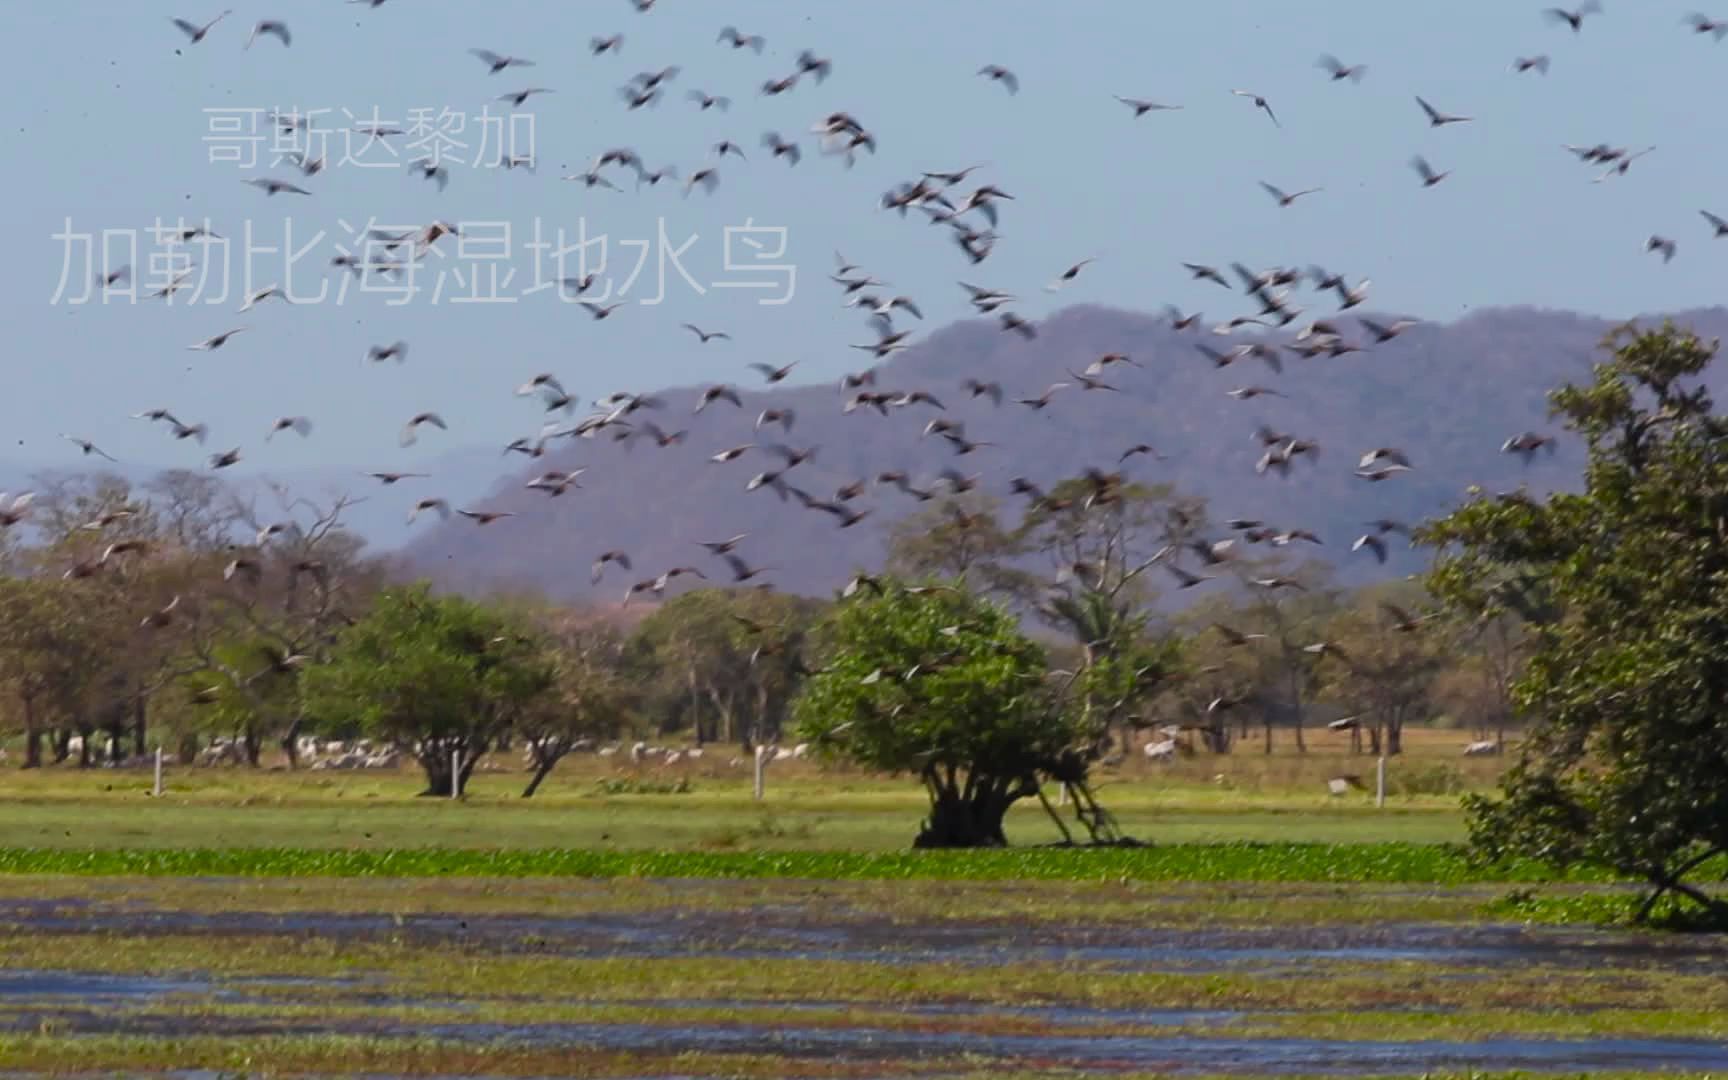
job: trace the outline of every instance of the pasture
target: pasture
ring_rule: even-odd
[[[713,747],[701,758],[671,765],[578,753],[564,759],[532,799],[519,797],[528,778],[515,754],[485,759],[461,802],[417,797],[423,785],[418,769],[290,771],[276,761],[264,769],[170,766],[163,799],[152,798],[149,769],[78,769],[64,764],[37,770],[0,770],[0,847],[144,847],[585,848],[605,850],[898,850],[907,846],[926,807],[916,782],[784,760],[769,767],[766,799],[753,800],[751,770],[731,747]],[[1134,759],[1099,770],[1098,794],[1129,835],[1152,842],[1293,841],[1297,842],[1460,841],[1464,835],[1457,795],[1492,787],[1505,759],[1461,756],[1464,738],[1457,731],[1410,731],[1407,753],[1389,762],[1387,807],[1373,806],[1374,758],[1349,753],[1343,736],[1311,733],[1311,752],[1196,754],[1165,763]],[[1036,800],[1025,800],[1009,814],[1008,833],[1015,844],[1044,844],[1062,838]],[[1329,779],[1357,776],[1365,787],[1334,797]]]

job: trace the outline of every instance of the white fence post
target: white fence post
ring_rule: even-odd
[[[452,771],[450,799],[455,800],[459,798],[460,786],[461,752],[457,750],[452,752]]]
[[[1377,782],[1376,807],[1384,808],[1386,793],[1386,773],[1387,759],[1383,753],[1377,760]]]
[[[755,749],[754,778],[754,799],[760,801],[764,799],[765,793],[765,772],[771,751],[766,746],[758,745]]]
[[[160,797],[164,794],[163,781],[163,753],[161,747],[157,746],[155,750],[154,761],[154,770],[153,797]]]

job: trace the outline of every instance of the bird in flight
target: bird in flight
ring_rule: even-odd
[[[529,87],[521,90],[502,94],[496,100],[509,102],[514,107],[521,107],[528,98],[537,94],[555,93],[552,89],[541,87]]]
[[[200,26],[182,18],[171,18],[172,23],[188,36],[191,44],[197,44],[203,41],[211,29],[232,13],[232,9],[227,9],[204,25]]]
[[[84,456],[99,456],[111,462],[116,462],[116,459],[95,445],[92,441],[61,433],[60,438],[78,446]]]
[[[1046,287],[1047,292],[1057,292],[1075,280],[1083,269],[1095,260],[1095,258],[1087,258],[1071,266],[1067,269]]]
[[[1261,181],[1259,185],[1283,207],[1288,207],[1294,204],[1301,196],[1321,192],[1323,188],[1318,187],[1287,193],[1281,189],[1269,183]]]
[[[612,313],[626,305],[629,301],[620,301],[607,305],[603,305],[588,301],[582,301],[579,305],[588,311],[596,321],[607,319]]]
[[[1587,0],[1578,9],[1572,10],[1556,7],[1544,9],[1543,14],[1545,18],[1557,23],[1564,23],[1575,33],[1581,31],[1585,18],[1589,15],[1602,13],[1602,8],[1598,0]]]
[[[247,184],[258,188],[264,192],[267,197],[282,193],[290,193],[309,196],[311,192],[289,182],[273,178],[251,178],[242,181]]]
[[[419,428],[424,425],[434,426],[441,430],[448,430],[446,423],[436,412],[422,412],[410,419],[403,429],[399,437],[400,444],[405,447],[414,445],[417,441]]]
[[[1236,89],[1231,91],[1235,95],[1251,99],[1255,107],[1264,110],[1275,126],[1282,128],[1278,120],[1274,111],[1265,96],[1246,90]]]
[[[292,431],[304,438],[310,436],[313,426],[309,418],[302,416],[286,416],[276,419],[266,437],[266,442],[271,441],[275,435],[284,431]]]
[[[1010,94],[1017,94],[1019,89],[1019,81],[1017,76],[1010,70],[1000,65],[990,64],[979,69],[978,75],[1002,84]]]
[[[1321,56],[1316,65],[1329,73],[1332,81],[1341,81],[1347,79],[1354,82],[1359,82],[1366,73],[1368,68],[1364,65],[1346,65],[1330,54]]]
[[[1444,180],[1451,172],[1436,172],[1425,158],[1419,155],[1412,159],[1411,165],[1421,178],[1424,187],[1432,187]]]
[[[1233,288],[1225,277],[1214,267],[1202,264],[1186,263],[1182,264],[1190,273],[1194,280],[1205,280],[1212,281],[1228,289]]]
[[[1450,124],[1473,121],[1473,117],[1445,114],[1440,112],[1418,95],[1415,99],[1429,119],[1431,127],[1440,127]]]
[[[399,365],[407,360],[408,346],[405,341],[398,341],[386,346],[373,345],[368,350],[366,359],[375,362],[382,362],[394,358]]]
[[[705,344],[712,340],[731,340],[730,335],[724,332],[707,332],[691,323],[683,323],[682,327],[690,331],[698,337],[701,343]]]
[[[488,66],[490,74],[497,74],[511,67],[535,66],[533,61],[511,56],[502,55],[486,49],[470,49],[469,53],[479,59]]]
[[[248,50],[261,35],[271,35],[279,39],[285,47],[291,46],[291,35],[286,23],[279,20],[265,19],[255,25],[248,38],[244,48]]]
[[[1182,106],[1164,104],[1149,100],[1129,98],[1116,95],[1114,99],[1132,110],[1136,119],[1155,111],[1173,111],[1182,109]]]
[[[244,331],[247,327],[239,327],[216,335],[196,344],[187,346],[188,351],[214,351],[222,347],[234,336]]]
[[[765,39],[760,35],[745,35],[733,26],[727,25],[720,32],[716,42],[727,44],[736,49],[749,48],[754,52],[760,55],[765,45]]]
[[[1728,32],[1728,20],[1720,20],[1698,13],[1694,13],[1687,16],[1684,21],[1693,28],[1695,32],[1700,34],[1709,33],[1719,42]]]

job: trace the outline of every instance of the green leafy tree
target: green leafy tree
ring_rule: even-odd
[[[333,728],[352,724],[368,736],[395,745],[414,756],[427,775],[426,795],[460,794],[477,762],[520,718],[556,692],[556,672],[544,643],[523,620],[459,597],[433,596],[425,585],[382,592],[369,614],[339,633],[327,662],[305,669],[300,682],[308,716]],[[452,773],[453,759],[459,759],[459,772]]]
[[[104,661],[121,645],[112,619],[104,619],[89,590],[67,583],[19,577],[0,577],[0,684],[11,693],[25,738],[25,768],[44,765],[43,743],[51,732],[93,731],[84,721],[105,688],[90,672],[103,670]],[[90,764],[88,745],[80,755],[80,764]]]
[[[1701,383],[1717,348],[1671,326],[1655,332],[1620,329],[1605,344],[1613,356],[1595,367],[1591,383],[1565,386],[1551,395],[1552,412],[1589,447],[1583,490],[1536,499],[1522,492],[1475,498],[1421,535],[1440,550],[1429,584],[1434,593],[1469,618],[1491,617],[1510,603],[1508,581],[1523,603],[1536,596],[1545,615],[1530,627],[1529,662],[1515,685],[1515,705],[1531,726],[1499,798],[1473,797],[1468,803],[1473,841],[1487,855],[1522,853],[1561,866],[1590,862],[1640,877],[1652,886],[1638,917],[1647,918],[1661,898],[1675,893],[1722,916],[1724,905],[1686,879],[1705,862],[1728,851],[1728,426]]]
[[[906,587],[891,579],[839,603],[821,628],[828,658],[796,703],[800,732],[823,754],[842,757],[871,769],[917,774],[930,796],[930,814],[915,842],[920,847],[1004,846],[1003,818],[1015,801],[1040,794],[1040,778],[1072,776],[1080,726],[1058,706],[1047,689],[1044,652],[1021,633],[1014,617],[1004,609],[951,586]]]

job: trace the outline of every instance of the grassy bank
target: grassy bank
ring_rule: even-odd
[[[908,845],[927,809],[921,788],[909,779],[821,769],[806,762],[778,762],[770,773],[766,800],[753,800],[749,774],[715,753],[699,762],[636,768],[585,755],[563,762],[534,799],[519,798],[527,776],[512,769],[477,773],[462,801],[420,798],[422,780],[414,770],[366,772],[169,768],[164,797],[152,797],[149,770],[0,769],[0,848],[438,848],[735,851],[900,851]],[[1312,843],[1457,842],[1465,838],[1457,794],[1491,786],[1500,762],[1458,758],[1451,744],[1430,742],[1390,765],[1388,806],[1379,809],[1366,789],[1331,796],[1326,778],[1345,775],[1372,778],[1372,760],[1318,748],[1306,755],[1248,753],[1185,759],[1167,767],[1136,761],[1099,771],[1098,794],[1129,835],[1157,843],[1294,842]],[[1012,843],[1031,846],[1059,840],[1062,836],[1034,799],[1011,810],[1006,827]]]

